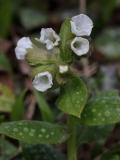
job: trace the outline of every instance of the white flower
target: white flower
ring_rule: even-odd
[[[34,86],[36,90],[43,92],[52,87],[53,82],[52,81],[52,75],[47,71],[45,72],[43,72],[36,75],[33,81],[33,86]]]
[[[15,48],[15,52],[17,59],[21,60],[24,59],[26,53],[27,53],[26,49],[28,48],[32,48],[32,43],[28,37],[24,37],[20,39],[17,43],[17,47]]]
[[[73,20],[69,22],[71,23],[71,29],[72,33],[73,33],[77,36],[89,36],[91,33],[91,31],[93,27],[93,23],[91,19],[86,15],[82,14],[80,14],[71,18]]]
[[[59,65],[59,73],[64,73],[68,71],[68,66],[66,65]]]
[[[44,29],[44,27],[41,31],[41,35],[40,39],[36,38],[35,37],[36,40],[42,42],[40,43],[46,44],[46,48],[49,50],[54,48],[53,47],[58,45],[58,41],[60,41],[60,37],[55,33],[55,31],[51,28]]]
[[[89,50],[89,41],[87,39],[80,37],[76,37],[76,39],[75,37],[71,43],[71,48],[75,54],[77,54],[79,56],[86,54]]]

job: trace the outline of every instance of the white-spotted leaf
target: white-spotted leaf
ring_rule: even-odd
[[[99,96],[106,97],[120,96],[119,95],[119,90],[115,89],[108,89],[110,90],[106,90],[100,93]]]
[[[76,77],[74,78],[69,80],[68,83],[62,86],[61,86],[60,90],[60,94],[58,98],[56,103],[57,107],[66,113],[73,115],[77,117],[80,117],[82,111],[85,105],[87,98],[87,91],[85,85],[82,80]]]
[[[66,160],[66,159],[65,155],[64,155],[58,151],[56,150],[51,146],[47,144],[48,145],[37,144],[33,144],[24,142],[20,142],[21,146],[22,146],[23,154],[26,160]]]
[[[67,130],[66,126],[62,125],[48,123],[44,122],[34,121],[18,121],[16,122],[2,123],[0,126],[0,133],[6,134],[6,135],[15,139],[21,140],[26,142],[35,143],[39,143],[44,144],[48,143],[55,144],[60,143],[66,140],[69,136],[70,135],[68,130]]]
[[[77,146],[78,146],[84,143],[91,143],[91,142],[99,140],[99,141],[102,140],[106,139],[110,133],[113,129],[115,125],[113,124],[106,125],[102,126],[82,126],[77,124],[76,126],[77,132],[77,138],[76,136],[77,142]]]
[[[120,97],[114,96],[112,97],[99,97],[93,98],[90,100],[88,102],[83,111],[80,119],[78,118],[76,118],[76,122],[82,125],[90,125],[88,126],[103,125],[112,123],[116,123],[120,121]]]
[[[1,157],[0,159],[3,160],[7,160],[11,159],[16,155],[19,153],[18,149],[13,145],[9,142],[3,139],[0,139],[0,144],[1,154],[0,158]]]

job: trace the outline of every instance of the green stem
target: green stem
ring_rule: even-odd
[[[68,140],[67,141],[67,150],[68,160],[77,160],[77,155],[76,140],[76,135],[75,122],[73,118],[71,116],[67,115],[67,124],[68,128],[71,132],[72,133]]]

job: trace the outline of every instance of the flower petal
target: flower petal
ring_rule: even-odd
[[[43,28],[41,31],[41,34],[40,39],[36,38],[35,39],[40,42],[47,45],[46,46],[46,47],[48,50],[53,49],[53,47],[58,45],[58,41],[60,41],[60,38],[55,32],[52,28],[46,28],[48,29]]]
[[[80,14],[71,18],[73,20],[69,23],[71,23],[71,29],[72,33],[73,33],[77,36],[89,36],[91,33],[93,27],[93,23],[91,19],[86,15],[82,14]]]
[[[20,39],[17,43],[17,45],[15,49],[15,52],[17,59],[22,60],[24,59],[26,52],[27,54],[26,49],[28,48],[32,48],[32,43],[28,37],[24,37]]]
[[[51,50],[54,46],[53,42],[49,40],[47,40],[46,43],[46,48],[49,50]]]
[[[33,84],[36,90],[43,92],[52,87],[53,82],[52,81],[52,75],[47,71],[45,72],[43,72],[36,75],[33,81]]]
[[[89,41],[87,39],[80,37],[76,37],[76,39],[75,37],[71,43],[71,48],[75,54],[78,54],[76,55],[81,56],[85,54],[89,51]]]

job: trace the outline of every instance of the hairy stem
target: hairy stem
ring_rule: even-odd
[[[73,118],[71,116],[67,115],[67,124],[68,128],[71,132],[72,133],[68,140],[67,141],[67,150],[68,160],[77,160],[77,155],[76,140],[76,135],[75,122]]]

